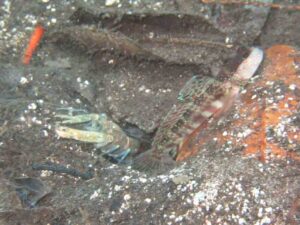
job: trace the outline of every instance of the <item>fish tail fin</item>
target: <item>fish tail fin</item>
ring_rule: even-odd
[[[238,82],[248,81],[255,73],[263,60],[264,54],[263,50],[257,47],[253,47],[250,49],[250,53],[249,55],[238,67],[236,71],[233,76],[233,80],[234,79]]]

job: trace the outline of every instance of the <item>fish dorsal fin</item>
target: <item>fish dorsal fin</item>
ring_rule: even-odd
[[[209,77],[201,77],[196,75],[186,82],[186,83],[180,91],[177,98],[179,101],[180,102],[193,101],[196,97],[197,96],[204,94],[209,85],[213,83],[214,81],[214,79]]]

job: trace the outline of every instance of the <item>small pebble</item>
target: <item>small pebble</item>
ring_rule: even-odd
[[[44,137],[48,137],[48,131],[46,130],[41,131],[43,132]]]
[[[127,195],[124,195],[124,200],[127,201],[131,199],[131,196],[129,194],[125,194]]]
[[[142,183],[146,183],[147,181],[147,179],[145,178],[139,178],[139,181]]]
[[[57,19],[55,18],[51,18],[51,23],[56,23],[57,21]]]
[[[295,84],[291,84],[289,87],[290,90],[295,90],[296,89],[296,85]]]
[[[272,221],[271,220],[269,217],[266,216],[262,218],[261,223],[262,224],[268,225],[266,224],[271,224]]]
[[[154,36],[154,32],[150,32],[149,34],[149,38],[152,39]]]
[[[138,90],[140,91],[138,92],[140,92],[144,91],[146,87],[143,85],[141,86],[140,86]]]
[[[25,77],[21,77],[20,82],[20,84],[24,85],[25,84],[29,82],[27,78]]]
[[[150,198],[146,198],[145,201],[145,202],[149,204],[149,202],[150,204],[152,200]]]
[[[36,103],[32,103],[28,105],[28,109],[33,110],[37,109],[37,104]]]
[[[105,3],[106,6],[111,6],[115,4],[117,4],[121,1],[117,0],[106,0]]]
[[[257,96],[258,95],[253,95],[251,98],[252,100],[256,98]]]
[[[180,175],[173,177],[172,180],[176,185],[183,184],[185,184],[189,182],[191,178],[189,176],[185,175]]]

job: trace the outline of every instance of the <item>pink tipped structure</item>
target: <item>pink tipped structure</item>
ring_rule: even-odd
[[[234,74],[232,78],[238,81],[246,81],[252,77],[258,68],[261,63],[263,59],[263,52],[261,49],[253,47],[249,55],[239,66]]]
[[[170,111],[163,120],[155,136],[150,150],[138,156],[133,163],[133,168],[140,170],[150,171],[163,169],[160,171],[154,171],[159,173],[176,165],[176,161],[182,161],[198,152],[199,147],[190,147],[190,141],[195,139],[196,135],[203,131],[208,126],[212,124],[208,121],[216,122],[226,114],[232,107],[239,94],[240,87],[246,83],[254,74],[263,60],[263,51],[258,48],[251,48],[250,54],[238,67],[231,79],[225,82],[221,82],[209,77],[194,77],[184,86],[179,94],[179,101],[176,106],[172,107]]]

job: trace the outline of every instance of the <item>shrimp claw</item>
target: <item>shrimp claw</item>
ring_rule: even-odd
[[[58,114],[54,116],[60,120],[56,126],[56,132],[59,137],[64,138],[73,139],[82,142],[90,143],[94,143],[97,148],[101,148],[102,152],[102,156],[108,159],[112,162],[117,163],[122,163],[128,157],[132,150],[136,150],[139,146],[139,142],[137,140],[127,136],[125,132],[114,122],[107,117],[105,113],[97,114],[94,113],[90,114],[84,113],[73,115],[73,112],[77,112],[72,108],[68,108],[68,114]],[[76,126],[76,128],[66,126],[68,125]]]

